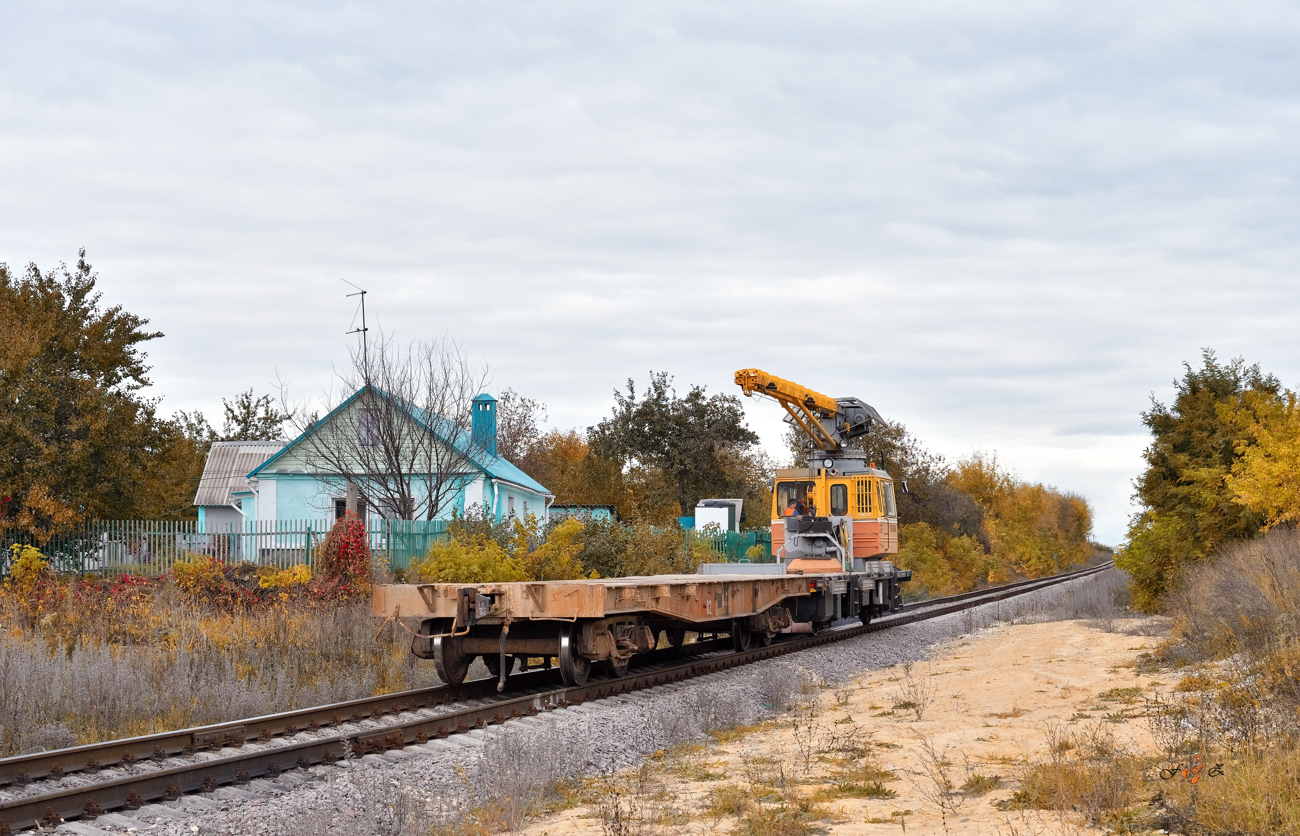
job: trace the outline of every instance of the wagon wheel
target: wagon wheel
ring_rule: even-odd
[[[577,687],[586,683],[591,670],[591,661],[579,655],[576,647],[579,625],[574,623],[564,625],[560,628],[559,641],[559,664],[562,681],[567,687]]]
[[[439,636],[432,639],[434,660],[436,673],[443,682],[452,685],[458,685],[463,683],[474,656],[463,654],[461,647],[462,643],[459,638],[448,636]]]
[[[687,631],[684,629],[667,629],[663,631],[670,646],[678,648],[684,646]]]
[[[733,646],[736,652],[742,652],[748,650],[752,643],[753,635],[740,619],[733,620],[731,633]]]
[[[492,678],[500,679],[500,660],[498,654],[485,654],[482,658],[484,663],[492,677]],[[510,676],[516,666],[516,657],[510,654],[507,658],[507,664],[506,677]]]

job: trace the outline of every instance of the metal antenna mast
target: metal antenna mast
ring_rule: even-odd
[[[348,334],[361,334],[363,351],[363,372],[365,383],[369,385],[368,345],[365,306],[365,299],[367,291],[344,279],[339,279],[359,292],[347,294],[347,298],[359,296],[360,300],[361,327],[348,332]],[[355,325],[355,314],[353,322]]]

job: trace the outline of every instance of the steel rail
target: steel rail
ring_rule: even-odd
[[[515,689],[497,696],[495,679],[482,679],[454,687],[430,688],[181,731],[103,743],[1,760],[0,769],[17,762],[57,764],[71,753],[93,762],[95,752],[132,752],[135,745],[162,747],[164,743],[181,754],[199,738],[206,746],[223,745],[228,737],[216,738],[217,731],[248,743],[251,726],[265,727],[270,724],[302,731],[301,720],[327,713],[333,718],[347,705],[355,712],[341,721],[379,714],[378,705],[391,712],[474,699],[466,693],[498,697],[485,705],[469,706],[434,716],[402,720],[381,728],[340,733],[304,741],[286,740],[278,746],[228,755],[92,784],[0,802],[0,821],[14,828],[37,826],[123,808],[136,808],[150,801],[175,798],[294,769],[339,761],[349,749],[353,756],[385,751],[486,727],[544,711],[672,683],[902,625],[927,620],[1095,574],[1111,567],[1110,562],[1081,570],[908,605],[905,610],[862,625],[840,627],[740,652],[711,656],[709,652],[730,646],[729,640],[719,640],[657,651],[660,660],[670,653],[695,648],[698,657],[682,663],[571,687],[520,693]],[[506,682],[521,685],[554,683],[554,670],[511,676]]]

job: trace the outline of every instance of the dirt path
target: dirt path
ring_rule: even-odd
[[[1135,660],[1155,639],[1102,630],[1082,621],[997,626],[941,645],[929,662],[871,672],[833,689],[813,689],[805,706],[761,727],[717,734],[717,743],[667,752],[639,774],[590,783],[573,794],[577,805],[531,825],[529,835],[608,833],[616,811],[625,833],[870,834],[1020,834],[1093,833],[1076,814],[998,809],[998,802],[1011,798],[1024,763],[1044,758],[1055,733],[1109,732],[1117,745],[1135,751],[1152,751],[1148,730],[1136,716],[1146,695],[1171,687],[1167,677],[1137,674]]]

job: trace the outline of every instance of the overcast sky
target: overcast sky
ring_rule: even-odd
[[[148,348],[163,412],[198,408],[219,420],[221,397],[286,381],[301,395],[317,395],[345,362],[355,304],[340,276],[367,289],[371,320],[404,339],[451,333],[493,367],[496,390],[508,387],[546,402],[554,426],[589,426],[609,411],[612,388],[657,369],[729,394],[735,369],[756,366],[835,396],[860,396],[951,459],[986,449],[1026,478],[1082,493],[1092,502],[1100,541],[1121,541],[1146,438],[1138,413],[1205,347],[1260,363],[1292,387],[1300,382],[1297,317],[1300,13],[1294,4],[1165,2],[441,3],[6,3],[0,9],[0,261],[51,267],[86,247],[105,294],[167,334]],[[770,402],[746,401],[752,427],[779,450],[781,410]]]

